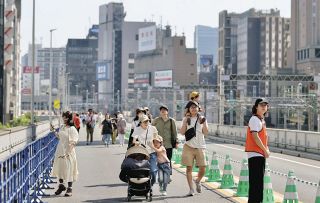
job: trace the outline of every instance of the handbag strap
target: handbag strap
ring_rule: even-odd
[[[197,119],[194,126],[194,127],[196,131],[196,127],[199,117],[200,116],[197,116]]]
[[[148,126],[145,139],[145,144],[146,146],[148,132],[149,126]]]

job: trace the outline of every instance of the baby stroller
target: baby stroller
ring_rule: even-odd
[[[149,154],[145,147],[140,145],[138,146],[134,146],[128,149],[125,156],[126,157],[122,164],[121,168],[120,177],[121,180],[128,183],[127,198],[128,203],[133,196],[145,196],[147,200],[152,201],[152,191],[150,171]]]

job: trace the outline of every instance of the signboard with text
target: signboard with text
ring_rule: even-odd
[[[30,66],[24,66],[22,72],[22,82],[21,93],[24,95],[29,95],[33,92],[31,91],[32,77],[32,67]],[[40,70],[39,66],[36,66],[34,72],[34,83],[35,95],[39,92],[40,78]]]
[[[148,87],[150,84],[150,73],[135,73],[134,78],[134,87],[137,88],[144,87]]]
[[[151,27],[147,27],[139,29],[139,43],[138,50],[139,52],[148,51],[156,49],[156,26],[149,26]]]
[[[172,88],[172,70],[166,70],[162,71],[156,71],[154,74],[154,86],[157,87],[168,87]]]
[[[110,78],[109,68],[109,64],[107,63],[98,63],[96,66],[96,80],[109,80]]]

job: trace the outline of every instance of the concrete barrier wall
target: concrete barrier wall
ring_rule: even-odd
[[[320,154],[320,133],[316,132],[302,131],[290,130],[278,129],[274,129],[268,128],[267,130],[269,137],[269,145],[273,147],[291,150],[295,151],[308,152],[318,154]],[[246,126],[232,126],[213,124],[209,124],[209,132],[210,136],[216,136],[222,138],[230,139],[236,141],[240,141],[244,142],[246,137]],[[178,129],[181,125],[181,121],[177,121]]]
[[[32,131],[31,126],[22,126],[20,127],[16,127],[9,129],[1,129],[0,132],[0,151],[1,157],[9,155],[13,152],[18,150],[22,148],[30,142],[32,137]],[[36,124],[36,132],[37,138],[40,138],[48,134],[48,133],[50,129],[49,121],[45,121]],[[58,121],[54,119],[53,123],[57,128],[58,126]]]

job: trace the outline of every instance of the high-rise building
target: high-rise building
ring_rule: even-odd
[[[68,78],[66,84],[68,95],[73,95],[73,102],[69,96],[69,104],[77,102],[78,107],[76,109],[79,110],[84,110],[89,107],[95,108],[97,87],[96,74],[96,67],[98,51],[98,39],[94,37],[83,39],[69,39],[66,48],[66,65],[65,74]]]
[[[0,0],[0,5],[1,13],[0,11],[1,43],[0,41],[1,49],[1,70],[0,74],[2,87],[1,88],[1,101],[0,99],[1,107],[1,117],[0,121],[3,123],[7,122],[15,117],[19,116],[21,114],[21,110],[20,103],[21,105],[20,86],[20,79],[21,69],[19,61],[20,59],[20,30],[21,8],[21,0],[1,1]]]
[[[298,73],[311,74],[311,75],[320,73],[320,0],[291,0],[291,42],[292,54],[293,58],[292,60],[292,64],[294,68]]]
[[[197,52],[197,70],[200,84],[204,84],[217,85],[217,74],[216,67],[218,59],[218,45],[219,41],[218,34],[218,28],[213,28],[208,26],[198,25],[195,27],[194,38],[194,46]]]
[[[125,15],[124,8],[122,3],[108,3],[110,4],[101,5],[99,9],[99,48],[97,68],[97,78],[99,85],[98,93],[100,110],[111,112],[122,109],[124,97],[125,93],[133,89],[135,55],[137,54],[138,50],[139,29],[156,24],[152,22],[128,22],[124,21]]]

